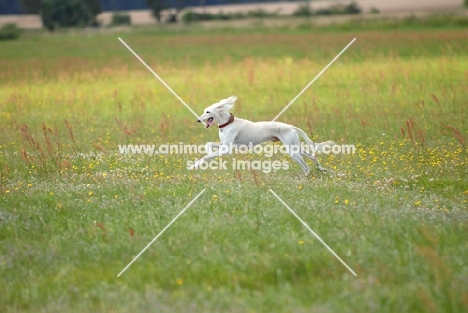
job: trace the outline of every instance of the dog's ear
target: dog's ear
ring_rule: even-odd
[[[236,99],[237,101],[237,96],[232,96],[226,99],[221,100],[218,102],[218,106],[216,108],[220,110],[230,110],[234,106]]]

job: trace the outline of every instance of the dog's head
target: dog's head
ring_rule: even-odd
[[[205,109],[203,114],[199,117],[198,122],[205,122],[205,129],[216,123],[218,124],[226,121],[230,114],[229,110],[233,108],[234,105],[237,98],[236,96],[232,96],[228,98],[221,100],[217,103],[213,104]]]

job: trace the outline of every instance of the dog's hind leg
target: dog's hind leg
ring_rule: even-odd
[[[304,171],[306,176],[308,176],[310,172],[310,169],[307,164],[302,157],[301,154],[297,153],[292,153],[294,154],[290,154],[290,156],[295,162],[301,166]]]
[[[314,161],[317,167],[320,172],[324,172],[328,171],[324,168],[323,168],[315,155],[302,151],[301,154],[301,155],[306,157]]]

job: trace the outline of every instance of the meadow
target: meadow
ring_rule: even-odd
[[[0,43],[0,312],[464,312],[468,312],[468,165],[467,160],[468,112],[468,34],[465,28],[442,29],[354,30],[272,29],[140,29],[116,31],[68,31],[56,34],[26,33],[20,40]],[[239,96],[234,115],[256,121],[272,119],[352,38],[358,38],[348,51],[278,119],[302,128],[315,141],[333,140],[340,144],[355,144],[356,154],[320,155],[321,164],[329,170],[325,175],[313,170],[309,178],[285,155],[275,155],[271,159],[290,162],[290,168],[266,174],[259,170],[188,171],[185,163],[201,155],[120,155],[118,144],[204,143],[218,140],[217,128],[204,129],[190,112],[117,40],[121,37],[200,115],[205,107],[231,95]],[[358,274],[353,275],[269,192],[271,188]],[[203,188],[207,191],[134,263],[118,278],[117,275]],[[248,160],[264,159],[257,155],[234,156]]]

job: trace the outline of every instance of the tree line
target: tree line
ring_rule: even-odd
[[[96,15],[102,13],[103,7],[101,0],[20,0],[20,4],[23,10],[27,13],[40,15],[43,23],[44,27],[52,31],[58,28],[67,27],[99,26],[96,20]],[[189,0],[144,0],[147,8],[151,10],[154,17],[159,23],[161,20],[161,11],[168,8],[175,8],[177,12],[181,10],[186,6],[196,4]],[[205,0],[201,0],[203,5]]]

